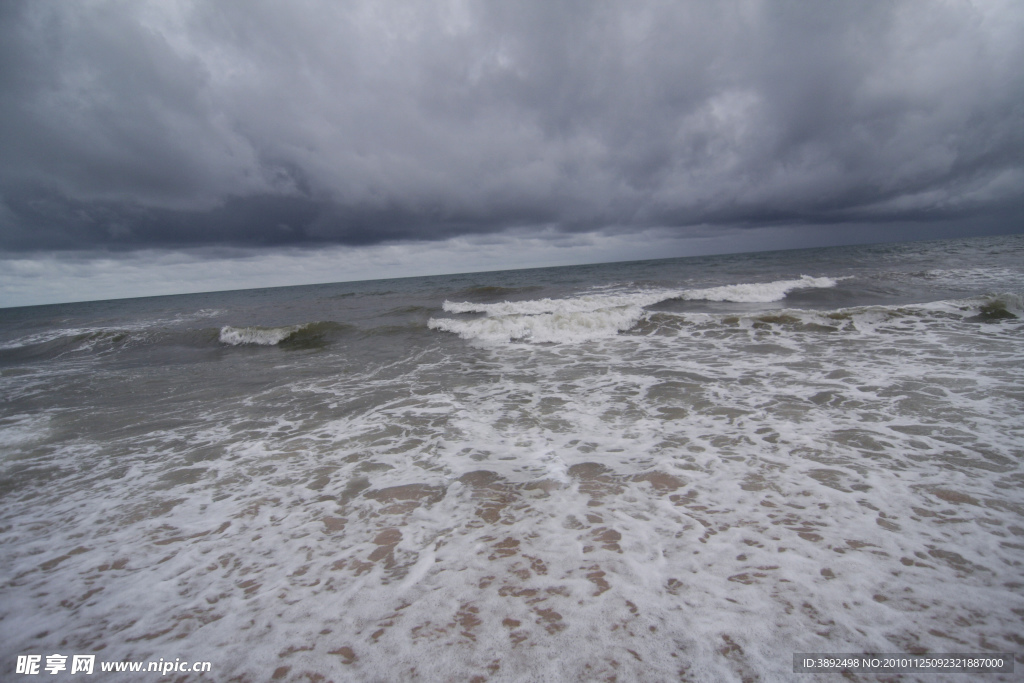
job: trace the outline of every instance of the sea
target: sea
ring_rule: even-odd
[[[841,673],[794,674],[795,655],[957,654],[1024,655],[1024,238],[1013,236],[839,247],[288,287],[1,309],[0,322],[0,680],[25,680],[34,662],[44,680],[88,680],[86,657],[96,680],[334,681],[737,681],[846,680]],[[103,673],[117,662],[175,665],[161,674]],[[891,676],[883,680],[965,680],[965,675],[930,671]],[[1020,680],[1005,672],[985,674],[983,680]],[[206,662],[206,674],[185,669]]]

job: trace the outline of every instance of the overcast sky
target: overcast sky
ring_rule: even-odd
[[[883,240],[1024,232],[1024,4],[1018,0],[841,2],[520,0],[514,2],[325,0],[187,2],[180,0],[3,0],[0,11],[0,305],[570,263]]]

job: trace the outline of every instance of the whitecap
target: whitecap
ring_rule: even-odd
[[[304,329],[306,324],[281,327],[266,327],[252,326],[239,328],[228,326],[222,327],[219,337],[220,342],[231,345],[240,345],[247,344],[273,346],[278,344],[300,330]]]
[[[789,292],[798,289],[821,288],[830,288],[835,286],[839,280],[827,277],[820,277],[816,278],[803,275],[800,279],[792,280],[784,280],[762,283],[737,284],[703,289],[687,290],[679,298],[690,300],[700,300],[720,302],[753,303],[767,303],[783,300]]]
[[[589,293],[561,299],[542,299],[493,303],[460,302],[444,301],[444,312],[455,314],[477,313],[485,316],[471,320],[435,318],[428,322],[428,328],[455,333],[466,339],[496,342],[525,341],[540,343],[569,343],[609,337],[632,328],[647,315],[645,307],[673,299],[739,302],[771,302],[781,300],[794,289],[834,287],[838,281],[832,278],[803,276],[795,280],[783,280],[765,283],[738,284],[704,289],[651,289],[629,292],[605,293]]]

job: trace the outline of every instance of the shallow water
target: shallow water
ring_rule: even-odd
[[[791,680],[793,652],[1012,652],[1024,646],[1024,421],[1024,238],[1001,238],[827,249],[209,294],[0,310],[0,571],[0,662],[12,671],[17,654],[96,654],[98,659],[211,661],[213,680],[737,680]]]

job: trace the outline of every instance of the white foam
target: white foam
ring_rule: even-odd
[[[182,323],[221,315],[224,311],[209,309],[202,309],[193,313],[180,313],[171,318],[160,318],[148,320],[127,320],[113,326],[96,326],[65,328],[57,328],[31,334],[0,344],[0,350],[11,350],[50,342],[66,338],[82,337],[83,345],[79,349],[89,349],[99,340],[126,333],[134,334],[146,331],[156,327],[178,325]]]
[[[338,680],[641,680],[703,680],[792,681],[791,653],[927,651],[1014,650],[1024,601],[1019,588],[1024,532],[1019,486],[1024,439],[1017,400],[1024,378],[1021,319],[968,323],[992,298],[912,306],[671,316],[662,333],[599,337],[584,345],[424,344],[378,365],[323,370],[323,357],[297,358],[293,384],[273,382],[243,402],[202,403],[148,429],[91,434],[83,418],[62,436],[56,424],[28,470],[4,461],[4,480],[18,482],[0,497],[0,573],[12,577],[0,621],[0,655],[98,653],[98,660],[181,658],[212,661],[217,680],[315,677]],[[466,322],[604,314],[600,307],[591,311],[503,314]],[[21,415],[8,423],[15,442],[44,428]]]
[[[283,341],[293,334],[305,328],[306,324],[281,327],[260,327],[256,326],[244,327],[236,327],[226,326],[222,327],[219,337],[220,342],[231,345],[276,345]]]
[[[29,335],[0,344],[0,350],[11,350],[49,342],[64,338],[81,336],[88,337],[95,335],[108,334],[116,331],[109,328],[96,327],[98,328],[74,328],[50,330]]]
[[[737,284],[703,289],[687,290],[679,297],[688,300],[702,300],[720,302],[755,303],[766,303],[783,300],[789,292],[797,289],[820,288],[830,288],[835,286],[838,280],[828,277],[820,277],[816,278],[803,275],[800,279],[792,280],[784,280],[762,283]]]
[[[16,415],[0,419],[0,448],[12,448],[25,446],[40,440],[47,434],[50,415]]]
[[[795,280],[783,280],[764,283],[737,284],[703,289],[649,289],[632,292],[614,293],[587,293],[565,299],[545,299],[494,303],[455,302],[445,301],[442,309],[451,313],[483,313],[491,316],[512,315],[535,315],[545,313],[566,313],[587,312],[622,306],[646,306],[672,299],[699,300],[747,303],[762,303],[782,300],[790,292],[797,289],[834,287],[839,280],[827,277],[814,278],[805,275]]]
[[[494,303],[489,304],[483,303],[444,301],[443,310],[450,313],[482,313],[494,317],[498,316],[525,315],[584,313],[612,308],[631,307],[641,307],[682,296],[682,290],[658,289],[631,293],[605,294],[583,294],[574,297],[561,299],[545,299]]]
[[[428,321],[428,328],[455,333],[466,339],[495,342],[524,341],[539,343],[568,343],[579,342],[607,337],[632,328],[646,314],[640,306],[627,305],[580,311],[571,310],[536,314],[512,314],[468,320],[448,319],[432,319]]]
[[[608,337],[630,329],[646,316],[645,307],[672,299],[761,303],[779,301],[794,289],[834,287],[838,280],[832,278],[803,276],[796,280],[783,280],[765,283],[738,284],[704,289],[671,290],[667,289],[647,289],[629,292],[607,293],[586,293],[564,299],[545,299],[492,303],[457,302],[445,301],[442,310],[455,314],[482,313],[485,317],[471,320],[436,318],[427,322],[430,329],[452,332],[466,339],[494,342],[525,341],[540,343],[574,343]]]

